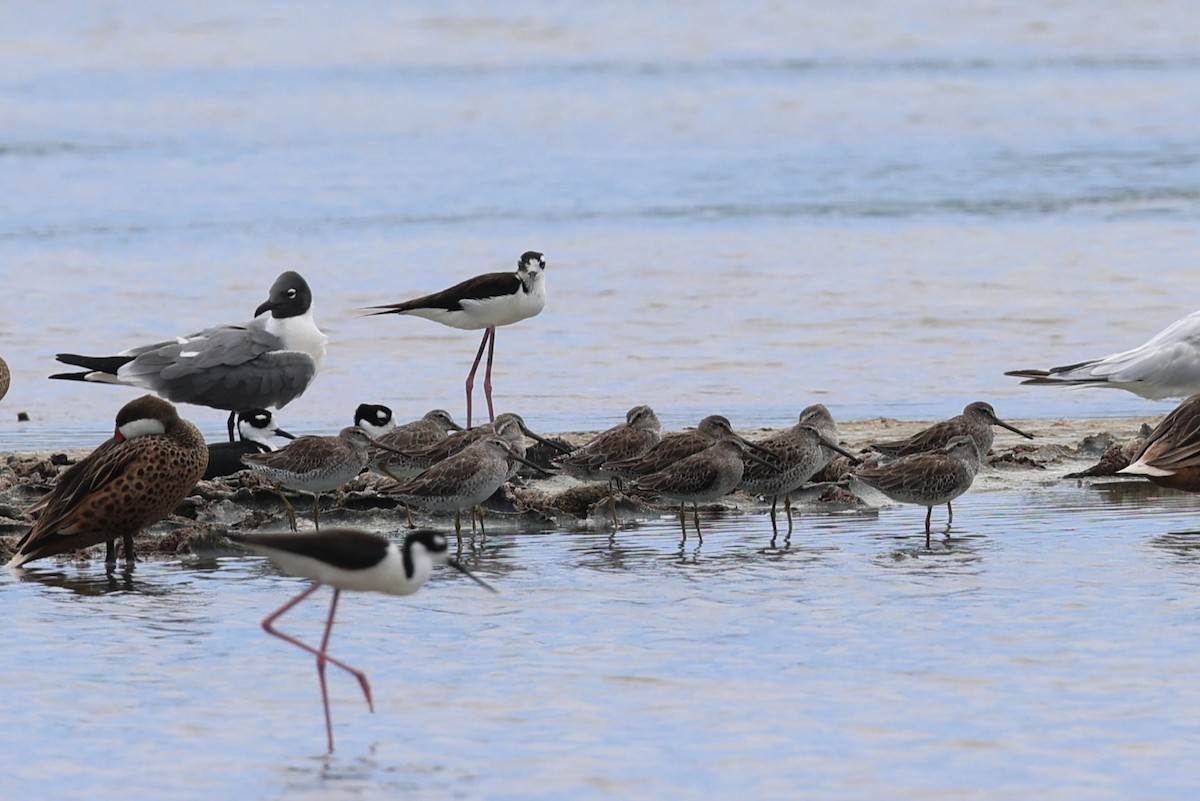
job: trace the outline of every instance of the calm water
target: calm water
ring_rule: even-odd
[[[132,390],[48,382],[56,351],[103,352],[248,317],[282,269],[299,269],[310,280],[330,346],[325,372],[280,418],[291,431],[336,431],[360,401],[387,402],[406,417],[439,405],[462,414],[462,382],[478,338],[416,319],[361,319],[355,309],[437,289],[479,272],[511,268],[526,249],[547,252],[550,304],[540,316],[498,333],[496,400],[544,431],[603,428],[645,401],[673,428],[720,410],[741,426],[785,424],[818,399],[839,418],[947,416],[984,397],[1006,418],[1104,417],[1169,410],[1121,393],[1068,393],[1022,388],[1002,370],[1064,363],[1134,345],[1194,308],[1194,263],[1200,248],[1200,18],[1191,2],[1064,2],[1016,10],[985,2],[587,4],[149,3],[65,2],[9,16],[0,32],[0,277],[6,290],[0,347],[15,376],[0,410],[0,450],[94,446]],[[498,599],[445,575],[416,599],[353,598],[334,642],[375,678],[380,711],[369,717],[343,676],[334,677],[339,755],[324,759],[313,663],[258,631],[257,620],[298,588],[247,557],[141,564],[128,582],[86,565],[0,578],[8,616],[0,682],[2,789],[64,797],[512,797],[774,797],[1167,798],[1192,796],[1197,778],[1197,557],[1193,499],[1056,485],[966,497],[951,549],[914,557],[919,509],[807,519],[788,549],[770,549],[762,515],[716,522],[701,549],[679,544],[671,522],[606,533],[497,534],[476,554],[475,565],[504,591]],[[223,414],[189,409],[208,434],[220,436]],[[323,613],[314,603],[292,623],[311,632]]]

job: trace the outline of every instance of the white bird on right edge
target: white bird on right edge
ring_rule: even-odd
[[[1136,348],[1102,357],[1046,370],[1030,369],[1007,371],[1005,375],[1026,378],[1021,384],[1103,387],[1126,390],[1146,399],[1156,401],[1187,397],[1200,392],[1200,311],[1196,311],[1172,324],[1144,344]]]

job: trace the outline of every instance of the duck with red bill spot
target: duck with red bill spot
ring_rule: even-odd
[[[316,656],[329,751],[334,751],[334,739],[326,679],[326,664],[332,664],[357,678],[370,710],[374,712],[370,683],[364,672],[328,654],[329,643],[341,590],[370,591],[394,595],[410,595],[422,588],[431,576],[435,565],[448,564],[490,592],[497,591],[449,555],[447,538],[443,534],[429,531],[411,532],[399,544],[379,535],[357,530],[340,528],[305,534],[226,534],[230,540],[271,559],[283,572],[311,580],[311,585],[265,618],[260,625],[269,633]],[[334,589],[320,647],[315,647],[274,628],[275,621],[323,586],[328,585]]]

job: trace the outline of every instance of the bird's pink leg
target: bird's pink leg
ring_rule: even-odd
[[[319,676],[327,733],[328,748],[331,754],[334,749],[334,744],[331,717],[325,671],[327,660],[327,651],[336,609],[341,590],[334,588],[329,615],[316,662]]]
[[[485,348],[494,332],[494,328],[488,327],[485,331],[471,369],[467,377],[465,385],[466,390],[467,410],[466,421],[468,429],[472,427],[472,395],[474,384],[474,379]]]
[[[325,692],[322,662],[327,662],[339,667],[353,675],[359,682],[370,709],[373,713],[373,702],[369,683],[366,674],[325,653],[333,622],[338,594],[336,588],[321,650],[316,648],[274,628],[272,623],[322,586],[320,582],[313,582],[309,587],[267,617],[262,622],[262,626],[265,631],[318,657],[318,668],[321,675],[323,696]]]
[[[489,422],[494,422],[495,419],[492,396],[492,380],[491,382],[495,336],[495,327],[488,328],[490,335],[487,362],[485,372],[484,386],[485,398],[487,403],[489,415]]]

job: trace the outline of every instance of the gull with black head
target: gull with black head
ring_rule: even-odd
[[[467,408],[466,426],[472,428],[472,394],[476,372],[486,346],[488,354],[484,382],[484,392],[489,414],[489,421],[495,421],[491,380],[496,327],[512,324],[540,314],[546,302],[545,270],[547,261],[541,252],[529,251],[519,256],[516,272],[497,272],[480,275],[438,292],[399,303],[369,307],[373,315],[404,314],[422,317],[454,328],[485,331],[465,384]]]
[[[272,285],[268,299],[257,307],[254,319],[242,324],[217,326],[174,339],[131,348],[112,356],[101,357],[61,353],[55,358],[62,363],[83,368],[81,372],[53,374],[50,378],[132,386],[153,392],[172,402],[206,406],[230,412],[227,424],[230,442],[234,440],[234,423],[237,412],[259,408],[281,408],[303,393],[323,365],[327,338],[315,325],[312,312],[313,296],[308,284],[297,272],[283,272]]]
[[[365,673],[328,654],[328,647],[341,590],[371,591],[394,595],[409,595],[418,591],[429,579],[435,564],[448,564],[494,594],[494,589],[449,555],[447,538],[438,532],[422,531],[409,533],[400,544],[378,535],[353,529],[328,529],[323,532],[296,534],[226,534],[229,539],[269,558],[284,572],[311,580],[311,585],[263,620],[261,625],[267,632],[316,656],[326,727],[328,750],[335,749],[325,671],[328,662],[357,678],[370,710],[374,711],[370,684]],[[331,585],[333,593],[320,647],[315,647],[275,628],[274,622],[322,586]]]

